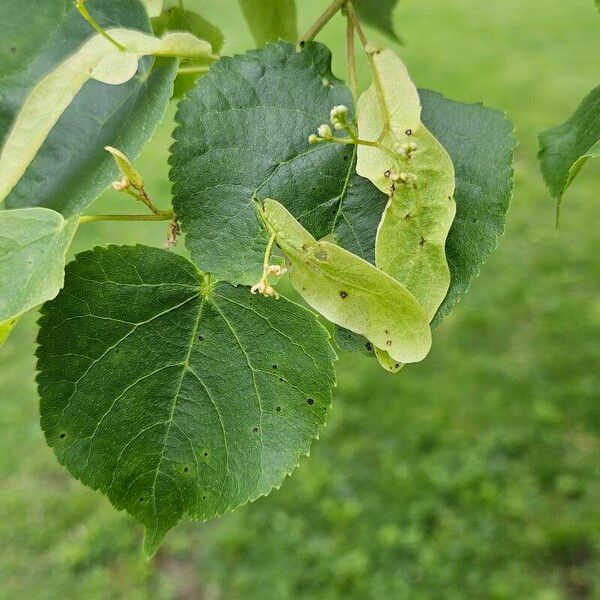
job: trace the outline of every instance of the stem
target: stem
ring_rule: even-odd
[[[331,4],[317,20],[305,35],[302,37],[297,46],[297,50],[299,51],[303,49],[307,42],[312,41],[325,26],[346,3],[349,0],[334,0]]]
[[[382,84],[372,53],[367,50],[369,44],[356,14],[352,0],[348,0],[347,8],[349,17],[350,17],[357,32],[368,58],[370,70],[372,74],[373,82],[376,92],[382,118],[384,122],[384,127],[378,141],[381,141],[391,129],[389,110],[388,109]]]
[[[263,281],[268,282],[268,269],[270,261],[270,258],[275,241],[276,237],[273,233],[270,238],[267,246],[265,252],[263,263]]]
[[[375,142],[356,138],[352,139],[348,138],[333,137],[330,141],[334,143],[342,144],[347,145],[362,145],[371,147],[376,148],[382,151],[387,154],[391,157],[398,163],[398,155],[392,150],[385,146],[379,142]]]
[[[208,67],[182,67],[178,69],[178,74],[201,74],[206,73],[211,69]]]
[[[84,19],[101,35],[121,51],[125,51],[127,49],[109,35],[97,22],[90,14],[85,6],[85,2],[88,0],[76,0],[76,7]]]
[[[356,66],[355,41],[355,29],[353,21],[347,13],[346,20],[347,53],[348,65],[348,70],[349,84],[355,101],[358,97],[358,86]]]
[[[143,189],[137,190],[139,194],[138,199],[142,202],[147,206],[152,213],[158,217],[172,218],[173,214],[173,210],[162,211],[155,206],[146,192],[143,188]]]
[[[144,222],[165,221],[173,218],[173,211],[171,210],[161,215],[151,214],[153,215],[115,215],[117,214],[109,215],[89,215],[80,217],[80,223],[82,224],[101,221],[135,221]]]

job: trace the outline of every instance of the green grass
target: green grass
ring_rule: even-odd
[[[600,21],[591,0],[550,1],[402,0],[396,23],[406,44],[402,52],[418,84],[463,101],[482,101],[508,111],[517,128],[516,191],[505,237],[472,289],[437,334],[431,358],[392,377],[361,356],[343,356],[339,364],[339,384],[329,425],[295,475],[272,495],[209,524],[184,523],[174,531],[153,563],[141,557],[142,528],[126,515],[112,510],[107,500],[70,479],[53,458],[39,429],[34,374],[35,314],[24,319],[0,355],[0,597],[14,599],[92,598],[198,598],[231,600],[336,599],[591,599],[600,597],[600,410],[600,349],[599,166],[590,162],[565,198],[560,231],[554,232],[554,206],[542,184],[536,162],[536,131],[565,120],[584,95],[597,84]],[[163,243],[163,225],[87,224],[76,239],[76,251],[108,241]],[[166,162],[169,121],[139,163],[156,197],[167,197]],[[252,43],[234,13],[235,1],[206,0],[207,14],[215,23],[225,23],[230,52],[243,50]],[[343,74],[343,23],[337,22],[322,37],[336,51],[336,72]],[[129,202],[113,194],[99,201],[94,211],[131,210]],[[306,28],[326,1],[301,0],[301,24]]]

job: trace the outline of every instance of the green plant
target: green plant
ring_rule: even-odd
[[[372,351],[390,372],[427,356],[432,332],[465,291],[502,232],[512,188],[512,126],[502,114],[479,105],[465,105],[414,87],[403,65],[392,52],[369,45],[360,23],[374,14],[368,0],[334,1],[297,45],[281,41],[236,57],[216,57],[223,40],[214,26],[178,5],[161,13],[155,2],[96,0],[64,12],[57,0],[38,12],[39,29],[56,34],[30,41],[20,19],[4,19],[17,57],[3,63],[2,91],[8,99],[0,122],[2,195],[8,210],[0,212],[1,337],[23,312],[42,302],[38,357],[42,428],[58,459],[74,476],[138,518],[147,528],[145,551],[153,555],[167,532],[185,514],[205,520],[270,492],[292,471],[325,421],[330,406],[336,356],[326,330],[313,313],[278,295],[275,282],[290,267],[290,282],[309,305],[335,325],[344,347]],[[61,292],[65,253],[78,225],[107,219],[168,222],[168,246],[173,246],[182,230],[189,259],[162,248],[110,246],[82,253],[67,267]],[[181,95],[171,156],[174,209],[159,210],[147,194],[143,177],[131,163],[155,129],[170,99]],[[293,2],[241,2],[258,44],[295,33]],[[312,39],[341,10],[347,19],[349,87],[333,75],[329,50]],[[83,210],[118,176],[113,187],[147,206],[148,214],[80,216]],[[356,34],[373,75],[373,86],[359,97],[355,66]],[[10,0],[6,11],[24,12],[23,4]],[[144,4],[154,16],[155,37]],[[256,19],[259,7],[272,17]]]

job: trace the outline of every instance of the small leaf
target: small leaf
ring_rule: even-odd
[[[132,164],[128,157],[118,149],[108,146],[104,149],[112,155],[118,168],[121,173],[131,184],[134,188],[141,189],[145,188],[145,183],[143,177]]]
[[[364,22],[377,28],[396,41],[400,41],[393,27],[393,13],[398,0],[355,0],[356,8],[360,17]]]
[[[167,532],[187,513],[193,519],[207,520],[264,495],[282,483],[309,449],[328,413],[335,377],[332,362],[335,357],[325,329],[309,311],[286,300],[276,300],[251,295],[248,289],[209,281],[183,257],[151,247],[110,247],[81,254],[67,266],[65,288],[58,297],[43,307],[39,337],[38,360],[42,428],[60,463],[84,484],[105,494],[117,509],[125,509],[146,526],[145,553],[154,555]]]
[[[104,149],[106,145],[118,147],[135,160],[161,119],[171,96],[173,83],[177,68],[177,60],[146,57],[140,60],[137,74],[123,85],[108,85],[92,80],[87,81],[51,130],[39,150],[5,201],[9,207],[43,206],[55,209],[66,217],[79,213],[97,197],[115,179],[116,168]],[[8,0],[7,19],[2,19],[6,2],[0,3],[0,21],[6,47],[15,49],[15,61],[7,61],[7,71],[0,84],[0,146],[4,143],[23,105],[35,86],[77,52],[96,33],[75,9],[75,2],[48,0],[31,10],[31,3]],[[87,5],[90,13],[104,29],[123,28],[150,32],[147,13],[139,0],[95,0]],[[38,40],[34,30],[45,32],[43,39]],[[110,61],[106,61],[105,71],[110,77]]]
[[[361,145],[358,150],[357,172],[371,181],[382,191],[391,195],[379,226],[376,241],[376,265],[408,288],[423,306],[431,321],[447,293],[450,283],[450,274],[445,252],[446,239],[455,216],[456,206],[453,197],[455,184],[453,164],[447,152],[421,122],[421,105],[418,92],[401,60],[390,50],[373,52],[373,61],[376,71],[374,75],[381,84],[381,95],[374,84],[360,98],[358,104],[358,119],[359,137],[367,141],[378,142],[389,149],[389,154],[378,148]],[[405,147],[401,154],[396,153],[399,145]],[[394,183],[394,176],[401,176],[401,180]]]
[[[539,134],[540,148],[539,157],[541,169],[544,179],[552,195],[556,200],[559,208],[564,193],[585,163],[590,158],[596,158],[600,156],[600,85],[588,94],[570,118],[563,124],[555,128],[543,132]]]
[[[398,362],[417,362],[425,358],[431,348],[431,333],[426,313],[416,299],[404,286],[369,263],[338,246],[324,241],[318,242],[296,220],[283,205],[273,200],[265,200],[263,217],[279,246],[289,259],[292,265],[290,279],[295,288],[309,305],[330,321],[365,337],[377,347],[383,348]]]
[[[37,208],[0,211],[0,297],[0,323],[6,336],[8,323],[32,308],[56,296],[63,284],[64,276],[65,256],[78,225],[77,217],[67,221],[59,214],[49,209]]]
[[[280,40],[293,41],[297,40],[297,20],[295,0],[238,0],[258,48],[269,42],[276,42]]]
[[[164,11],[160,16],[152,20],[153,27],[157,36],[161,36],[168,32],[175,31],[187,31],[210,43],[214,54],[220,54],[224,43],[223,35],[220,30],[201,16],[188,10],[182,10],[178,7],[173,7]],[[181,97],[190,90],[201,75],[202,68],[208,70],[213,61],[204,59],[183,59],[175,83],[174,97]]]
[[[19,320],[18,316],[17,318],[10,320],[0,324],[0,349],[6,341],[12,330],[16,325]]]
[[[332,107],[342,104],[352,106],[351,92],[331,73],[331,54],[323,45],[310,43],[299,53],[292,44],[282,43],[240,56],[220,58],[180,104],[176,119],[180,126],[174,131],[175,143],[172,147],[170,179],[173,183],[174,207],[186,236],[186,245],[195,263],[203,270],[232,283],[254,284],[261,277],[264,252],[268,239],[257,209],[259,201],[272,197],[283,203],[316,238],[330,234],[338,219],[341,206],[354,180],[354,148],[324,144],[311,146],[307,140],[320,124],[328,121]]]

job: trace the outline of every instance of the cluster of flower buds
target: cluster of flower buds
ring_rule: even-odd
[[[417,181],[417,175],[410,173],[400,172],[402,173],[396,173],[392,171],[386,171],[385,176],[395,183],[400,183],[411,184],[416,185]]]
[[[282,277],[288,270],[278,265],[268,265],[261,280],[251,288],[251,293],[255,295],[260,294],[266,297],[272,297],[278,300],[279,294],[269,283],[267,278],[271,275],[278,277]]]
[[[350,131],[351,125],[347,120],[348,108],[343,105],[338,105],[333,108],[330,113],[330,118],[331,124],[336,131]],[[322,124],[317,131],[317,135],[314,134],[309,137],[309,142],[312,144],[316,144],[321,142],[333,140],[333,134],[332,127],[328,124]]]
[[[416,142],[412,142],[410,143],[404,143],[402,144],[398,143],[394,145],[394,151],[402,158],[406,159],[410,159],[413,152],[414,152],[419,148]]]

